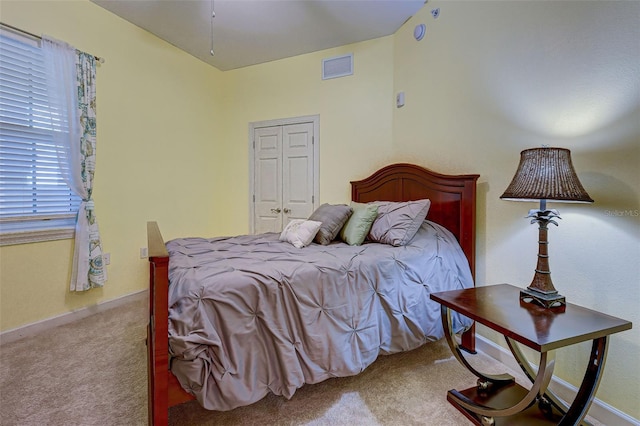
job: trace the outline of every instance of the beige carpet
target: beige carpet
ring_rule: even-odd
[[[4,426],[55,425],[147,425],[146,338],[146,301],[137,301],[90,317],[80,322],[59,327],[36,336],[0,346],[0,424]],[[445,341],[428,344],[411,352],[381,357],[370,367],[358,376],[328,380],[322,383],[304,386],[289,400],[271,395],[253,405],[226,412],[212,412],[204,410],[195,402],[171,408],[170,425],[470,425],[469,421],[446,401],[446,391],[453,388],[463,389],[475,384],[475,378],[453,358]],[[484,355],[476,355],[470,360],[477,369],[488,373],[505,372],[502,366]]]

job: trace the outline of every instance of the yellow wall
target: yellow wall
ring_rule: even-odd
[[[640,262],[640,57],[639,2],[573,2],[431,1],[395,34],[394,91],[405,91],[406,107],[394,110],[394,154],[398,160],[412,160],[441,171],[455,173],[479,173],[477,285],[485,285],[505,282],[524,287],[533,279],[537,248],[537,227],[523,217],[538,204],[510,202],[499,199],[516,171],[520,150],[546,145],[570,148],[577,173],[595,204],[548,204],[559,210],[563,220],[549,230],[550,266],[555,286],[568,301],[632,321],[635,329],[611,336],[607,367],[597,397],[640,419],[640,330]],[[590,343],[556,351],[556,373],[574,386],[580,384],[590,349]],[[420,43],[413,40],[413,28],[421,22],[427,25],[426,37]],[[481,327],[480,333],[502,343],[502,338]],[[439,19],[432,19],[431,8],[441,7]]]
[[[214,209],[215,191],[222,183],[214,178],[214,171],[221,161],[215,149],[217,130],[222,124],[222,73],[95,5],[87,1],[2,1],[0,5],[2,21],[36,34],[46,34],[70,43],[79,49],[105,58],[106,62],[97,68],[97,109],[99,117],[97,131],[97,161],[94,191],[96,210],[105,252],[111,253],[111,264],[108,268],[108,281],[104,288],[82,293],[69,293],[68,287],[73,243],[69,240],[2,247],[0,251],[0,327],[5,331],[138,291],[146,288],[148,263],[139,257],[139,249],[146,246],[146,220],[159,220],[167,237],[187,234],[210,233],[215,223]]]
[[[226,72],[225,83],[231,95],[225,103],[228,115],[224,147],[220,154],[228,161],[222,170],[226,178],[238,184],[221,196],[231,208],[223,212],[222,233],[242,233],[248,231],[249,212],[247,206],[249,182],[248,135],[248,123],[266,120],[318,114],[320,118],[319,141],[320,145],[320,202],[348,202],[350,198],[350,180],[363,177],[388,162],[392,148],[393,37],[386,37],[370,41]],[[354,75],[346,77],[326,80],[321,79],[321,59],[349,53],[354,53]]]
[[[563,220],[549,232],[553,281],[569,301],[639,323],[640,283],[640,192],[639,64],[637,19],[640,2],[430,2],[393,36],[222,73],[212,68],[88,2],[4,2],[0,3],[2,20],[35,33],[47,33],[108,60],[98,71],[98,162],[95,198],[105,249],[113,254],[106,288],[75,296],[66,290],[72,243],[65,241],[0,248],[2,331],[142,289],[146,286],[146,262],[138,258],[138,248],[145,246],[145,220],[158,219],[166,238],[189,235],[237,234],[248,231],[248,122],[315,114],[320,114],[320,202],[346,202],[349,198],[349,180],[361,178],[391,161],[409,161],[448,173],[479,173],[477,285],[508,282],[525,287],[533,276],[537,231],[524,217],[533,204],[500,201],[499,197],[513,175],[521,149],[547,144],[571,148],[577,173],[596,203],[592,205],[550,205],[560,210]],[[597,397],[639,419],[640,339],[637,328],[612,336],[608,364]],[[580,381],[589,346],[559,350],[556,368],[561,377],[575,385]],[[321,58],[354,52],[354,76],[324,81],[320,78]],[[419,43],[412,38],[413,26],[426,22],[428,35]],[[405,91],[406,106],[395,109],[395,92]],[[440,6],[441,16],[433,20],[429,11]],[[480,332],[498,342],[499,337],[482,328]]]

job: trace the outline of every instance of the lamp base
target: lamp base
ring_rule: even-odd
[[[528,288],[520,291],[520,301],[527,303],[534,303],[548,309],[551,308],[557,308],[562,306],[566,306],[566,300],[564,296],[562,296],[556,292],[546,293],[541,292],[531,288]]]

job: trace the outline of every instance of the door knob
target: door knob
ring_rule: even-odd
[[[287,208],[284,208],[283,212],[287,214],[291,213],[291,209]]]
[[[275,208],[277,209],[272,208],[272,209],[269,210],[273,213],[276,213],[277,214],[281,212],[281,209],[279,208]]]

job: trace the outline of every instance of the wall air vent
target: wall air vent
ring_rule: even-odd
[[[323,59],[322,62],[322,78],[323,80],[346,76],[353,74],[353,54],[346,55]]]

